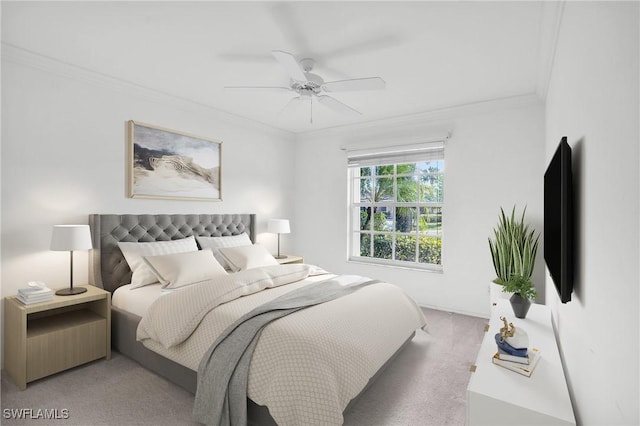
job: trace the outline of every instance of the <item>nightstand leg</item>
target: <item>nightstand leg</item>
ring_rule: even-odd
[[[26,363],[27,358],[26,351],[26,316],[23,311],[16,306],[16,302],[5,299],[4,308],[4,353],[5,369],[20,390],[26,390],[26,372],[27,368]]]

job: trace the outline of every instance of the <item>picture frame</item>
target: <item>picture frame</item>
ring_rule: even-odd
[[[221,201],[222,142],[141,122],[130,120],[127,125],[128,163],[128,197],[135,198],[204,201]]]

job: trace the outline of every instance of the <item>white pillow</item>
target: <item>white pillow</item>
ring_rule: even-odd
[[[198,236],[197,240],[202,249],[210,249],[213,253],[217,261],[226,269],[231,269],[224,258],[219,252],[219,249],[229,247],[249,246],[253,244],[246,232],[241,234],[232,236],[212,237],[204,237]]]
[[[140,287],[158,282],[158,279],[143,259],[144,256],[150,256],[177,253],[197,251],[198,247],[193,236],[179,240],[150,242],[119,242],[118,245],[122,252],[129,266],[133,273],[131,280],[132,288]]]
[[[228,275],[224,269],[215,259],[212,252],[208,250],[202,251],[188,252],[154,256],[145,256],[144,260],[151,269],[162,284],[162,288],[176,288],[198,283],[209,280],[217,276]]]
[[[255,244],[250,246],[246,246],[223,248],[218,249],[221,255],[222,255],[233,272],[272,265],[279,265],[278,261],[270,254],[266,248],[258,244]]]

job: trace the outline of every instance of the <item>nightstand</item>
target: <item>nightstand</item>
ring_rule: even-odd
[[[87,292],[70,296],[54,296],[52,300],[28,305],[23,304],[14,297],[6,297],[4,304],[4,352],[5,368],[21,391],[25,389],[27,383],[50,375],[100,358],[110,359],[111,354],[110,333],[111,328],[110,293],[94,286],[86,284]]]
[[[304,260],[302,256],[290,255],[283,255],[288,257],[280,259],[275,259],[281,264],[302,263],[304,263]]]

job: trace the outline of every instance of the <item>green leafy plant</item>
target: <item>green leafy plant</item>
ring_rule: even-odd
[[[512,274],[509,280],[503,286],[503,292],[514,293],[518,293],[522,297],[531,300],[535,299],[536,295],[536,291],[530,279],[518,274]]]
[[[425,236],[419,238],[418,263],[441,264],[442,240],[437,237]],[[396,253],[396,260],[415,261],[415,237],[401,235],[397,237],[395,249]],[[392,239],[388,238],[383,235],[377,235],[374,238],[373,257],[387,259],[391,259],[392,253]],[[371,237],[367,234],[361,234],[360,247],[360,256],[368,257],[372,256],[370,248]]]
[[[495,271],[497,276],[492,282],[503,285],[510,281],[512,275],[518,275],[530,280],[533,272],[538,245],[539,235],[524,222],[526,207],[517,221],[514,205],[510,216],[507,216],[502,208],[498,224],[494,230],[494,238],[488,239]]]

